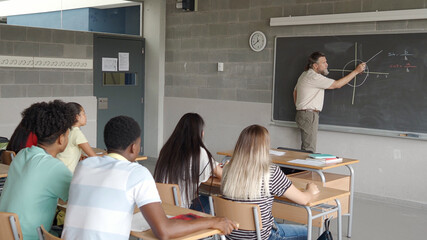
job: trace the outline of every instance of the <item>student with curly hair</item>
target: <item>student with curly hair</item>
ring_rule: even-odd
[[[130,232],[133,213],[136,204],[147,221],[156,237],[160,239],[169,239],[186,235],[199,230],[210,228],[216,228],[227,234],[236,228],[235,223],[224,218],[202,218],[186,221],[175,219],[168,219],[162,208],[154,180],[149,171],[141,165],[135,162],[135,158],[138,156],[141,142],[139,124],[133,119],[126,116],[118,116],[109,120],[104,129],[104,141],[108,151],[108,155],[88,158],[78,164],[70,187],[70,195],[62,238],[69,240],[92,239],[105,239],[128,240]]]
[[[47,102],[38,102],[40,103],[35,103],[21,113],[22,119],[14,131],[12,135],[6,148],[6,150],[15,151],[13,152],[17,153],[23,148],[29,147],[37,145],[37,137],[35,133],[35,128],[37,120],[38,112],[47,106]]]
[[[37,240],[38,236],[36,228],[43,224],[46,229],[50,230],[53,220],[58,200],[59,198],[67,202],[69,186],[71,181],[72,175],[66,166],[56,157],[58,153],[63,151],[67,145],[69,131],[74,121],[74,117],[65,103],[59,100],[47,103],[40,103],[38,110],[31,117],[34,121],[34,132],[38,140],[37,146],[22,149],[15,157],[10,166],[7,179],[0,200],[0,212],[12,212],[18,214],[24,239],[29,240]]]
[[[207,181],[212,175],[221,178],[222,172],[222,168],[213,159],[211,154],[205,146],[203,142],[204,130],[204,122],[201,116],[196,113],[186,113],[179,121],[172,134],[162,148],[155,168],[154,174],[155,182],[175,184],[179,185],[181,192],[182,207],[189,208],[207,213],[211,213],[207,196],[199,196],[198,192],[200,183]]]
[[[80,129],[80,127],[85,126],[87,121],[86,114],[82,106],[75,102],[66,103],[70,109],[72,114],[76,117],[73,125],[70,131],[68,144],[66,148],[63,152],[58,154],[57,158],[61,160],[69,169],[73,173],[78,163],[81,158],[82,151],[84,151],[89,157],[96,156],[96,154],[89,144],[87,139]]]

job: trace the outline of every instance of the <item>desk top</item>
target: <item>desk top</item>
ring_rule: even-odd
[[[167,215],[176,216],[176,215],[192,213],[203,217],[212,217],[211,215],[196,211],[189,209],[184,208],[169,204],[163,203],[162,202],[162,206],[166,214]],[[191,240],[195,239],[194,240],[211,236],[216,234],[220,234],[222,232],[216,229],[204,229],[206,230],[201,230],[185,236],[178,238],[174,238],[175,240],[182,239]],[[138,238],[146,240],[157,239],[151,230],[146,230],[148,231],[141,232],[137,232],[131,231],[131,235]]]
[[[355,159],[343,158],[343,162],[327,164],[322,166],[318,166],[306,165],[294,163],[289,162],[289,161],[297,159],[304,159],[308,158],[309,153],[299,152],[294,151],[277,149],[273,149],[273,150],[278,151],[285,152],[286,154],[282,156],[270,155],[272,159],[273,163],[281,165],[296,166],[314,169],[324,170],[343,166],[352,164],[357,163],[360,161]],[[231,150],[227,151],[225,151],[217,152],[218,155],[230,156],[231,158],[233,151]]]
[[[92,148],[95,152],[97,154],[105,154],[107,153],[106,150],[98,148],[92,147]],[[136,159],[134,160],[138,161],[142,160],[146,160],[148,159],[147,156],[138,155]]]
[[[9,168],[9,165],[3,164],[0,163],[0,178],[2,178],[7,177]]]
[[[334,188],[324,187],[317,185],[320,192],[317,194],[315,196],[310,202],[305,205],[311,207],[313,206],[335,200],[335,199],[351,195],[349,191],[348,191],[336,189]],[[210,178],[209,180],[203,183],[202,183],[201,187],[203,190],[202,186],[211,186],[211,180],[212,182],[212,188],[220,188],[221,184],[221,180],[217,178]],[[291,180],[295,187],[302,191],[304,191],[305,188],[307,183],[302,181],[297,178],[288,177]],[[292,201],[284,197],[275,197],[275,199],[282,201],[292,202]],[[214,191],[212,192],[216,192],[218,191]]]
[[[331,201],[333,201],[338,198],[339,198],[351,195],[349,191],[348,191],[336,189],[334,188],[324,187],[317,185],[318,188],[320,192],[314,196],[314,198],[308,203],[305,205],[310,207],[314,206]],[[302,182],[295,178],[289,177],[290,181],[291,180],[295,187],[301,190],[304,190],[307,184],[306,182]],[[276,200],[291,202],[294,202],[284,197],[275,197]]]

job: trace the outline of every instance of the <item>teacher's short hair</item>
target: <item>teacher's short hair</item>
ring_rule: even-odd
[[[139,136],[140,138],[141,130],[139,125],[133,118],[126,116],[118,116],[109,120],[105,126],[104,131],[104,142],[108,150],[124,150],[130,145],[136,141]]]
[[[314,52],[309,56],[307,64],[305,68],[306,71],[310,69],[311,67],[312,69],[313,64],[318,62],[319,58],[321,57],[325,57],[325,54],[321,52]]]

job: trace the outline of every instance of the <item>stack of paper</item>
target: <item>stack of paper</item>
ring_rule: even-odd
[[[282,156],[286,154],[286,152],[273,150],[271,150],[268,152],[272,155],[278,156]]]
[[[289,161],[289,163],[292,163],[304,165],[317,166],[321,166],[325,164],[325,163],[318,161],[314,159],[310,159],[306,160],[302,159],[297,159]]]
[[[145,219],[141,212],[136,212],[138,213],[134,213],[131,225],[131,231],[140,232],[145,231],[150,229],[150,225],[148,223]],[[167,215],[168,218],[172,218],[174,216]]]

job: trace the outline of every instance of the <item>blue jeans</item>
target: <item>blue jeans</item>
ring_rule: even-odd
[[[196,198],[193,200],[191,205],[190,208],[191,209],[209,214],[210,214],[210,208],[209,201],[209,197],[204,195],[201,195],[197,198]]]
[[[284,224],[279,224],[275,221],[273,222],[277,225],[277,230],[273,228],[270,234],[269,239],[270,240],[306,240],[307,238],[307,227],[302,225]]]

